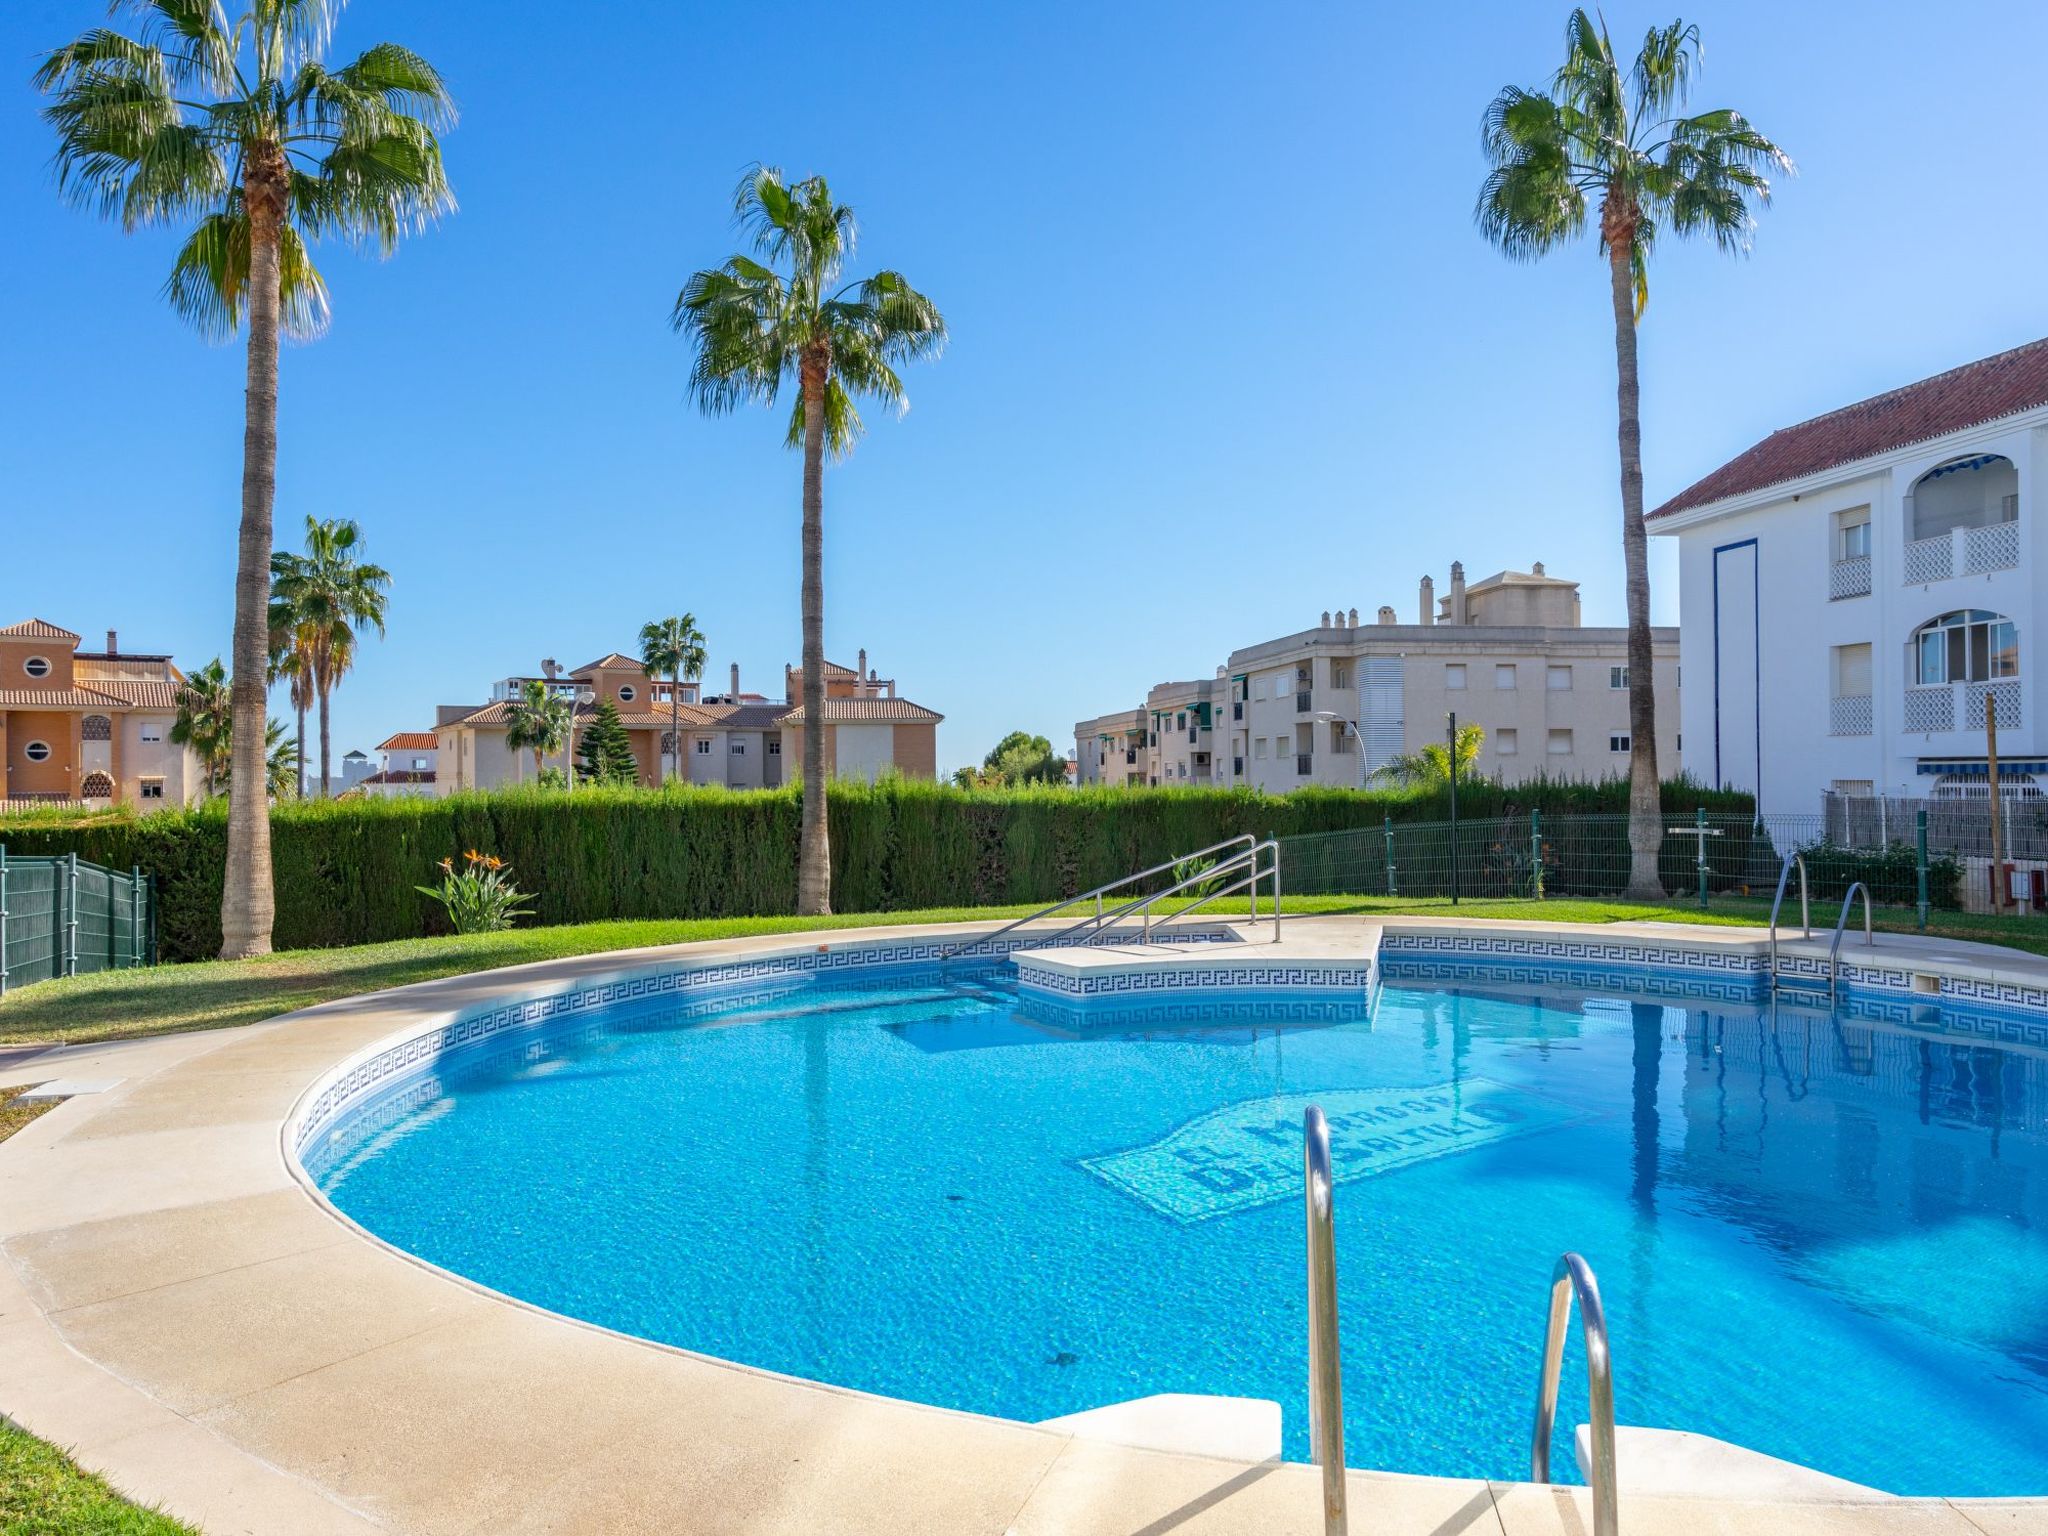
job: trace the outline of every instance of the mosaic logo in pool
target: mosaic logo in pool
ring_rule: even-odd
[[[1340,1184],[1562,1125],[1580,1116],[1566,1104],[1487,1080],[1469,1078],[1462,1083],[1406,1088],[1352,1089],[1273,1096],[1229,1105],[1188,1121],[1156,1143],[1083,1161],[1081,1166],[1163,1214],[1181,1222],[1196,1222],[1301,1196],[1303,1115],[1307,1105],[1320,1104],[1331,1126],[1333,1175]]]

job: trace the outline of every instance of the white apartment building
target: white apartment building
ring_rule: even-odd
[[[1150,770],[1147,741],[1149,714],[1144,708],[1133,708],[1076,723],[1076,784],[1083,785],[1109,784],[1120,787],[1146,784]]]
[[[1626,773],[1630,754],[1626,630],[1582,626],[1577,583],[1549,576],[1539,562],[1528,572],[1503,571],[1468,586],[1461,563],[1453,563],[1446,596],[1438,598],[1431,576],[1420,581],[1416,622],[1402,624],[1392,607],[1380,607],[1372,624],[1360,624],[1357,610],[1325,612],[1313,628],[1234,651],[1212,681],[1155,687],[1147,700],[1148,782],[1243,784],[1278,794],[1310,784],[1355,788],[1392,760],[1445,737],[1450,713],[1486,732],[1478,769],[1510,783],[1537,776],[1595,779]],[[1679,633],[1665,626],[1653,630],[1661,773],[1675,768],[1679,758]],[[1077,752],[1101,748],[1107,716],[1077,724]]]
[[[1683,664],[1697,682],[1684,702],[1685,767],[1703,780],[1756,791],[1762,811],[1817,811],[1824,791],[1937,797],[1985,792],[1987,707],[1995,718],[2002,779],[2030,792],[2048,782],[2040,668],[2028,659],[2033,605],[2048,574],[2048,549],[2032,532],[2048,457],[2048,339],[1952,370],[1776,432],[1652,512],[1651,531],[1680,541]]]

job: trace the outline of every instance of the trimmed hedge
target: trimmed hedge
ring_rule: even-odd
[[[759,915],[794,911],[800,793],[673,786],[665,789],[510,790],[443,798],[285,803],[272,810],[276,945],[279,949],[360,944],[446,931],[437,907],[413,888],[431,881],[437,861],[472,847],[507,859],[544,924],[624,918]],[[1441,792],[1307,789],[1280,798],[1243,790],[1109,788],[978,790],[889,779],[877,784],[835,783],[830,791],[834,907],[847,912],[1053,901],[1240,832],[1284,836],[1441,818],[1448,808]],[[158,877],[164,959],[207,958],[217,953],[226,825],[224,802],[187,810],[0,819],[0,843],[17,855],[69,853],[118,870],[137,864]],[[1602,784],[1534,782],[1509,789],[1483,780],[1460,785],[1460,813],[1477,818],[1543,810],[1546,815],[1625,810],[1627,785],[1615,779]],[[1750,797],[1674,781],[1664,788],[1667,809],[1748,811]]]

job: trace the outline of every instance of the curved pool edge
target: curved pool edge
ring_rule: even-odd
[[[1187,1531],[1312,1529],[1320,1494],[1313,1470],[1126,1450],[1023,1425],[817,1384],[629,1337],[508,1298],[390,1246],[330,1206],[298,1163],[291,1138],[310,1099],[359,1060],[536,987],[574,990],[709,957],[764,959],[962,933],[933,927],[736,940],[539,963],[331,1003],[249,1028],[64,1053],[64,1075],[124,1076],[113,1092],[69,1100],[0,1148],[0,1359],[0,1412],[63,1444],[129,1492],[211,1528],[293,1531],[627,1529],[663,1522],[694,1530]],[[1930,1500],[1772,1505],[1631,1496],[1628,1529],[1806,1530],[2048,1531],[2048,1500]],[[1590,1524],[1583,1491],[1358,1472],[1353,1506],[1386,1531],[1566,1531]],[[1561,924],[1293,919],[1291,929],[1334,938],[1371,928],[1506,936],[1589,935]],[[1756,932],[1642,924],[1598,931],[1604,939],[1698,945],[1724,956],[1761,942]],[[2033,976],[2026,958],[1995,952],[1971,959]]]

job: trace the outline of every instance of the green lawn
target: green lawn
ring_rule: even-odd
[[[624,921],[522,929],[492,935],[417,939],[343,949],[294,951],[247,962],[211,962],[96,974],[28,986],[0,1000],[0,1043],[35,1041],[83,1042],[250,1023],[325,1000],[460,973],[608,950],[741,936],[907,923],[990,920],[1027,915],[1033,908],[1013,907],[843,915],[823,920],[792,917]],[[1467,900],[1456,910],[1475,917],[1526,918],[1593,924],[1642,919],[1715,924],[1763,923],[1768,903],[1720,897],[1711,912],[1681,904],[1645,906],[1602,900]],[[1935,914],[1936,932],[2048,953],[2048,924],[2036,919],[2001,919]],[[1449,913],[1447,900],[1345,896],[1288,897],[1288,913]],[[1893,909],[1879,912],[1881,927],[1911,931],[1911,913]],[[1242,898],[1213,903],[1206,911],[1244,913]],[[1833,920],[1816,907],[1816,921]]]

